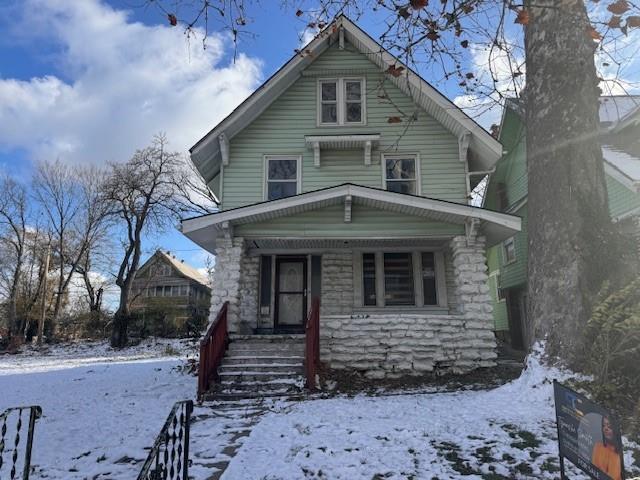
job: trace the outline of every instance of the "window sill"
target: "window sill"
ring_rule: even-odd
[[[426,314],[424,313],[447,315],[450,313],[448,307],[430,306],[425,306],[421,307],[413,306],[390,306],[386,307],[359,307],[353,310],[352,315],[361,315],[381,313],[387,314],[400,313],[413,313]]]

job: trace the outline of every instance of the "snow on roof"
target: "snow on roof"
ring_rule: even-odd
[[[634,182],[640,182],[640,159],[609,145],[603,145],[602,149],[604,160],[610,164]]]
[[[196,269],[183,261],[178,259],[174,256],[169,253],[158,250],[157,254],[159,254],[170,263],[177,270],[183,275],[200,283],[205,286],[209,286],[209,282],[207,278]]]
[[[601,123],[613,125],[626,118],[631,114],[640,110],[640,95],[625,95],[623,96],[604,96],[600,97],[600,102],[599,115]]]

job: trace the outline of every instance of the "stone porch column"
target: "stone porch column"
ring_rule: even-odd
[[[459,310],[464,316],[466,334],[468,338],[469,349],[461,351],[461,363],[472,362],[479,366],[495,366],[494,360],[497,356],[495,350],[496,344],[494,331],[493,311],[487,272],[486,255],[486,238],[474,232],[470,235],[463,235],[455,237],[450,241],[450,247],[454,272],[455,287]]]
[[[241,328],[240,307],[240,299],[241,267],[245,252],[244,238],[239,237],[221,237],[217,239],[216,254],[216,260],[213,279],[210,316],[209,321],[213,322],[224,302],[229,301],[228,320],[228,329],[230,333],[238,333]]]

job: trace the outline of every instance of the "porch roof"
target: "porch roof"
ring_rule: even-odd
[[[355,204],[401,214],[422,217],[427,220],[467,226],[474,219],[479,220],[481,232],[487,237],[488,245],[493,245],[517,233],[521,228],[521,219],[517,216],[489,210],[482,208],[424,197],[404,194],[346,183],[341,185],[288,197],[183,220],[181,224],[181,231],[190,239],[210,252],[215,252],[217,238],[223,231],[232,234],[233,226],[262,222],[278,218],[302,213],[334,205],[345,205],[345,224],[351,221],[351,206]]]

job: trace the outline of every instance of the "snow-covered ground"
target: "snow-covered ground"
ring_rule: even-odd
[[[551,379],[564,377],[564,373],[543,367],[533,358],[520,378],[501,387],[486,391],[345,397],[291,403],[275,402],[259,420],[248,437],[232,441],[241,446],[222,478],[226,480],[333,479],[452,479],[557,478],[557,453]],[[31,351],[18,355],[0,356],[0,411],[9,406],[35,404],[43,407],[43,418],[37,423],[32,464],[36,467],[31,479],[135,479],[150,446],[175,401],[194,397],[196,378],[183,372],[186,359],[195,353],[192,345],[176,342],[150,342],[116,353],[103,343],[55,347],[45,355]],[[232,440],[229,431],[243,426],[242,419],[207,414],[205,407],[196,410],[192,432],[191,451],[194,465],[190,472],[196,480],[208,478],[219,461],[229,459],[221,452]],[[573,471],[571,479],[585,478]],[[626,465],[634,464],[629,454]]]

